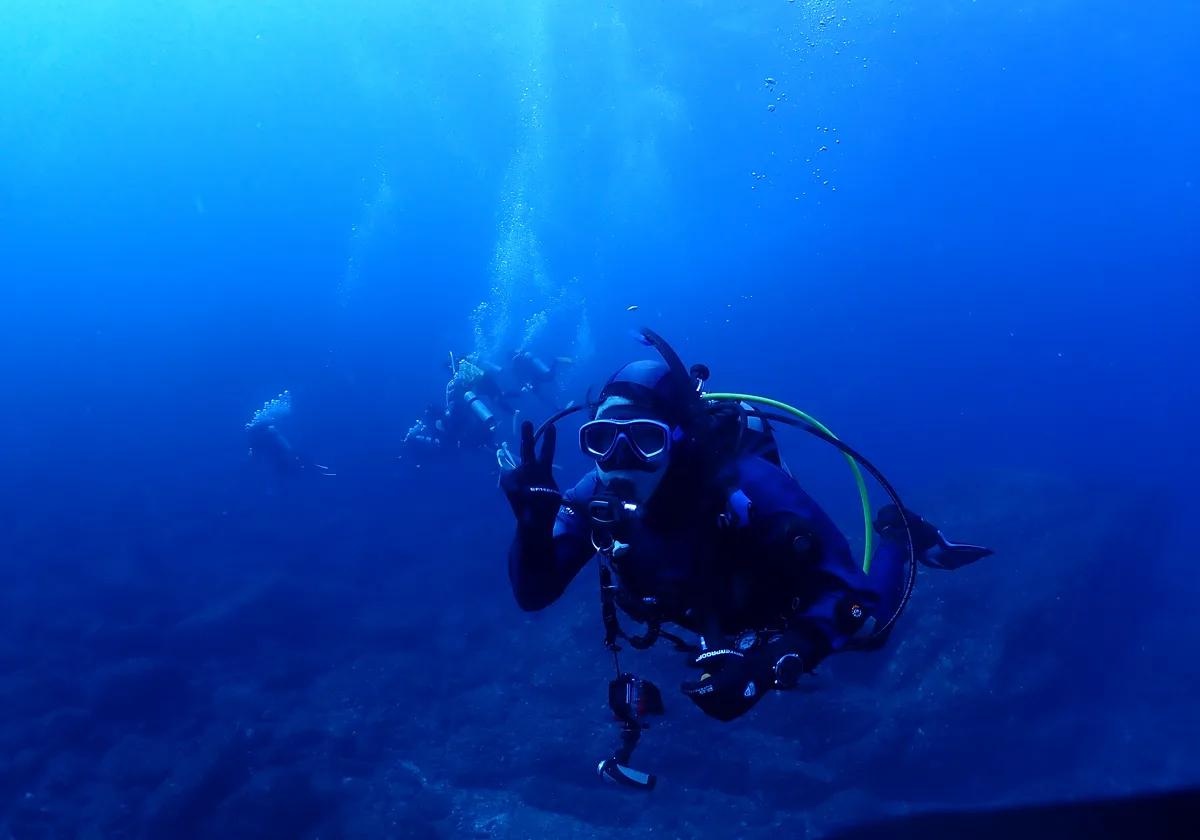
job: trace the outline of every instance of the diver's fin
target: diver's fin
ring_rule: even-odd
[[[520,464],[508,446],[507,442],[502,442],[500,446],[496,451],[496,455],[498,466],[503,473],[514,469]]]
[[[912,537],[914,551],[920,563],[929,567],[944,570],[956,570],[993,554],[991,549],[979,545],[954,543],[948,540],[936,526],[906,508],[903,513],[894,505],[886,505],[880,510],[874,525],[876,532],[883,536],[890,531],[895,532],[907,525]]]
[[[986,557],[993,555],[994,551],[986,547],[970,544],[962,544],[950,542],[941,532],[937,531],[937,542],[919,558],[920,562],[928,567],[944,570],[956,570]]]

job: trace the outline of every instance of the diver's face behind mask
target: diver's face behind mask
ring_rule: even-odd
[[[646,502],[658,487],[668,465],[673,433],[671,427],[652,415],[644,406],[635,405],[625,398],[611,397],[601,404],[595,419],[581,427],[580,444],[582,452],[597,461],[597,473],[603,485],[627,501]]]

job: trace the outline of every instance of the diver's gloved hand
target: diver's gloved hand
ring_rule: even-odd
[[[704,713],[725,723],[747,713],[770,689],[791,689],[807,669],[803,658],[812,651],[795,632],[779,634],[744,651],[725,648],[702,652],[691,663],[705,671],[698,681],[685,681],[680,688]]]
[[[903,519],[896,505],[887,505],[880,510],[874,525],[876,532],[885,537],[889,533],[897,533],[902,540],[905,518],[911,530],[914,544],[913,549],[921,563],[932,568],[947,570],[955,570],[993,554],[992,550],[982,546],[950,542],[934,525],[905,508]]]
[[[723,722],[734,720],[750,710],[771,686],[772,681],[769,674],[754,657],[749,658],[743,653],[725,648],[705,652],[696,657],[695,665],[702,668],[704,672],[698,681],[685,681],[680,688],[704,713]]]
[[[562,498],[553,476],[553,459],[556,442],[556,428],[551,424],[545,431],[540,454],[535,452],[534,429],[532,422],[526,421],[521,425],[520,462],[512,469],[503,471],[500,480],[500,485],[511,506],[520,528],[545,533],[552,531]]]

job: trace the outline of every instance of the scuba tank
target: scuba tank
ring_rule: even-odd
[[[483,402],[477,394],[473,391],[464,391],[463,398],[476,416],[484,425],[490,431],[494,431],[500,421],[494,414]]]
[[[743,416],[745,427],[742,434],[743,440],[743,446],[781,469],[790,477],[794,479],[792,472],[782,458],[773,428],[768,420],[761,416]],[[753,407],[749,403],[741,402],[738,406],[745,411],[752,411]]]
[[[763,458],[781,469],[790,477],[795,478],[782,458],[772,424],[749,403],[743,401],[735,403],[731,402],[723,405],[712,413],[712,431],[720,449],[733,453],[748,452]],[[697,392],[702,395],[702,390],[711,373],[706,365],[698,364],[692,366],[689,372]]]

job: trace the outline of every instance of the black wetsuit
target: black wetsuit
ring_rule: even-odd
[[[721,489],[699,490],[695,478],[672,482],[669,474],[644,513],[611,534],[629,549],[611,561],[618,583],[618,604],[636,620],[648,619],[647,598],[662,620],[700,634],[711,642],[714,634],[732,637],[744,631],[790,631],[802,640],[800,654],[807,670],[832,653],[852,647],[877,622],[888,621],[904,597],[908,563],[907,546],[901,537],[887,536],[881,540],[868,576],[833,522],[783,468],[761,456],[747,452],[734,458]],[[550,539],[519,531],[509,552],[509,575],[516,600],[524,610],[539,610],[554,602],[595,553],[593,524],[577,503],[585,503],[603,490],[594,470],[565,495]]]

